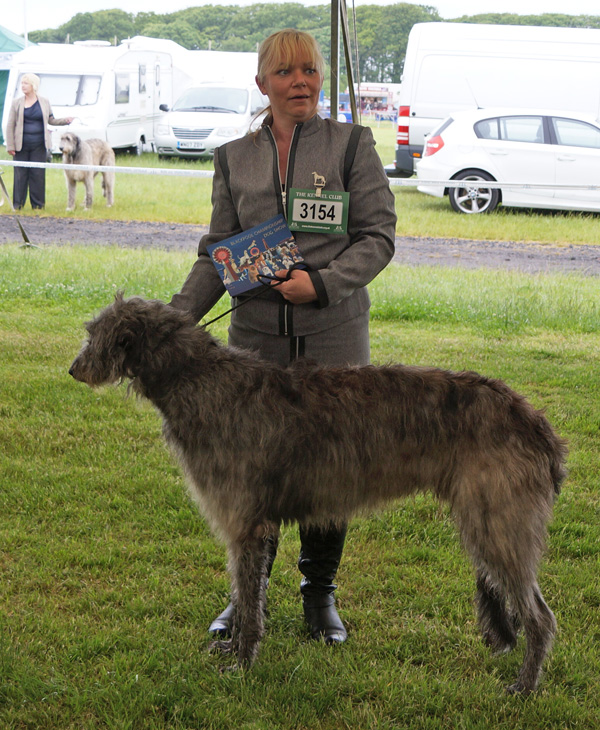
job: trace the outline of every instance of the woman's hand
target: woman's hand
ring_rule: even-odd
[[[15,150],[7,150],[8,154],[12,156],[14,156],[16,154]]]
[[[276,285],[277,289],[287,301],[293,304],[302,304],[311,302],[317,300],[317,294],[308,273],[301,269],[293,269],[290,274],[290,279]],[[274,273],[278,278],[285,279],[288,274],[285,270]]]

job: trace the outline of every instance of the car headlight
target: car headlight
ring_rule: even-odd
[[[157,128],[157,134],[162,135],[168,135],[169,133],[169,125],[163,124],[158,124],[156,130]]]
[[[236,127],[219,127],[215,129],[215,134],[219,136],[231,138],[232,137],[240,137],[243,133],[243,129]]]

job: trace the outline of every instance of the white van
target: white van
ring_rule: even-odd
[[[456,111],[494,106],[557,108],[598,117],[600,113],[600,29],[592,29],[455,23],[423,23],[414,25],[409,36],[400,93],[395,163],[386,168],[389,176],[409,177],[413,174],[415,161],[421,158],[425,137],[442,120]]]
[[[42,44],[29,47],[13,56],[8,82],[3,118],[3,128],[5,132],[11,105],[14,98],[21,95],[20,80],[24,73],[34,73],[40,77],[40,94],[49,99],[55,117],[75,117],[68,129],[84,139],[101,138],[116,149],[128,149],[140,153],[144,145],[153,144],[156,124],[161,113],[158,106],[165,103],[170,104],[192,80],[189,74],[173,62],[173,57],[189,58],[190,52],[172,41],[137,36],[116,46],[100,41],[88,41],[72,44]],[[67,127],[52,127],[52,153],[59,154],[60,138]]]
[[[203,83],[187,89],[170,110],[166,105],[160,106],[164,113],[157,127],[156,140],[156,147],[159,157],[175,157],[190,158],[213,157],[215,148],[227,142],[243,136],[248,132],[255,116],[268,105],[268,98],[261,94],[256,84],[238,85],[231,83]]]

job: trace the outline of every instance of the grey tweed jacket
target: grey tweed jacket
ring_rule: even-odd
[[[370,302],[366,286],[391,260],[394,250],[396,216],[393,195],[375,147],[371,129],[364,127],[361,132],[347,187],[350,197],[347,234],[341,235],[300,232],[295,233],[297,244],[311,271],[311,277],[318,295],[318,302],[292,306],[275,291],[271,290],[232,312],[232,323],[258,333],[303,336],[321,332],[354,318],[368,310]],[[212,211],[209,233],[200,240],[197,259],[180,292],[173,297],[170,305],[189,311],[199,321],[216,303],[226,290],[206,250],[207,246],[261,223],[284,211],[276,144],[269,127],[262,127],[258,133],[230,142],[215,152],[215,174],[213,182]],[[290,153],[285,188],[314,188],[313,171],[326,178],[325,190],[344,190],[343,169],[345,153],[353,125],[316,117],[296,127]],[[223,149],[226,154],[229,178],[224,174]]]

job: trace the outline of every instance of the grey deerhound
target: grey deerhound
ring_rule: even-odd
[[[92,387],[131,378],[133,390],[152,401],[163,417],[163,434],[180,460],[194,496],[211,525],[227,545],[235,611],[232,639],[218,647],[235,654],[240,667],[254,662],[264,630],[266,539],[277,534],[281,523],[328,524],[333,514],[339,522],[413,492],[428,491],[449,503],[464,546],[476,568],[478,620],[485,640],[497,653],[514,649],[521,626],[527,639],[524,662],[510,693],[534,691],[557,626],[553,614],[546,604],[537,583],[537,569],[544,547],[547,524],[565,472],[566,447],[543,414],[503,383],[471,372],[454,373],[432,368],[402,366],[327,368],[300,361],[283,370],[247,352],[223,346],[186,314],[163,303],[120,296],[87,325],[88,339],[71,366],[70,375]]]
[[[115,153],[111,147],[106,141],[96,138],[83,140],[71,131],[62,135],[60,142],[63,163],[87,166],[100,166],[115,167]],[[64,170],[67,185],[68,196],[67,211],[75,210],[76,190],[76,182],[83,182],[85,189],[84,209],[92,208],[94,189],[94,179],[98,172],[75,169]],[[114,204],[114,195],[115,175],[114,171],[102,171],[102,189],[108,208]]]

